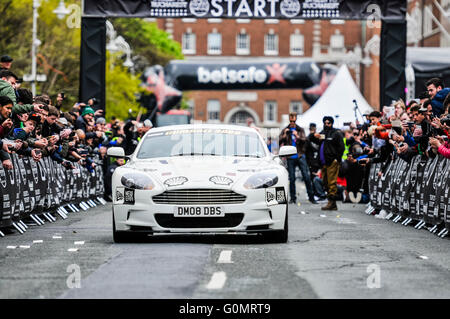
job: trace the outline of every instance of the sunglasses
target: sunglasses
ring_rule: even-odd
[[[297,121],[290,121],[290,123],[295,123]]]

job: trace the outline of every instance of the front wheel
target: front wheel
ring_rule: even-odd
[[[143,240],[146,236],[146,234],[118,231],[116,229],[114,215],[113,213],[113,241],[116,243],[124,243],[137,242]]]

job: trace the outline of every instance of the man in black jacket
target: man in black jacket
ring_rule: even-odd
[[[336,199],[337,201],[337,179],[342,157],[345,147],[343,140],[343,136],[340,130],[333,128],[334,120],[331,116],[326,116],[323,118],[324,130],[315,136],[321,140],[319,155],[322,166],[322,177],[324,185],[327,191],[328,203],[326,206],[322,207],[322,210],[337,210]]]
[[[306,135],[304,129],[297,125],[296,126],[297,113],[289,113],[290,124],[282,131],[279,143],[280,147],[286,145],[290,146],[291,145],[297,147],[297,154],[288,158],[287,160],[290,186],[290,203],[296,203],[296,194],[295,175],[296,167],[298,166],[302,174],[306,186],[308,198],[311,203],[315,204],[317,203],[314,198],[314,194],[311,181],[310,173],[306,159],[305,153],[306,143]]]

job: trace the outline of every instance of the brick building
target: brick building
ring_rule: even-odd
[[[408,8],[407,19],[408,27],[407,40],[409,46],[426,47],[450,47],[450,0],[408,0]]]
[[[159,27],[169,33],[175,41],[180,42],[186,59],[200,61],[212,61],[222,59],[241,61],[258,59],[269,60],[274,57],[285,59],[289,61],[310,58],[320,64],[328,63],[337,64],[347,63],[355,80],[368,101],[374,108],[378,108],[379,100],[379,36],[380,30],[379,25],[368,27],[367,21],[311,20],[281,20],[273,19],[261,20],[239,19],[235,20],[221,19],[167,19],[153,19]],[[284,124],[287,115],[291,110],[301,114],[310,107],[302,97],[302,90],[298,89],[277,90],[189,91],[187,95],[191,105],[194,120],[206,122],[238,123],[243,124],[248,116],[253,117],[258,126],[269,128],[277,128]]]

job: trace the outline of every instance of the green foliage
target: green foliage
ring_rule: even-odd
[[[117,33],[123,36],[127,42],[131,44],[133,51],[133,55],[137,55],[144,59],[147,66],[159,64],[165,66],[171,59],[183,59],[184,57],[181,51],[181,45],[177,42],[169,38],[169,35],[164,31],[158,28],[157,24],[140,19],[119,18],[112,21]]]
[[[38,39],[42,42],[38,49],[38,57],[37,74],[47,74],[47,82],[37,84],[37,94],[45,93],[50,95],[54,101],[58,92],[65,92],[67,99],[62,110],[69,110],[78,99],[79,85],[81,28],[74,27],[74,22],[80,19],[76,9],[81,7],[81,0],[65,0],[65,4],[72,12],[64,19],[60,21],[52,11],[57,8],[59,0],[40,0],[38,23]],[[7,54],[14,58],[12,69],[19,77],[31,73],[31,52],[32,32],[33,0],[0,0],[0,55]],[[155,23],[150,23],[140,19],[124,19],[112,19],[118,35],[122,35],[130,45],[132,49],[137,72],[142,72],[145,66],[157,64],[165,65],[170,59],[183,59],[180,45],[169,38],[167,33],[159,29]],[[106,104],[106,117],[114,116],[125,119],[128,115],[128,108],[138,113],[139,105],[136,101],[135,95],[140,93],[139,78],[124,68],[118,56],[109,56],[106,68],[107,85],[106,90],[107,99]],[[23,87],[31,89],[30,83],[23,83]]]
[[[47,82],[37,83],[37,94],[45,93],[55,98],[58,92],[64,91],[68,99],[64,108],[69,109],[76,101],[79,89],[80,29],[69,27],[65,19],[59,20],[53,12],[57,7],[60,0],[41,0],[41,4],[38,10],[38,33],[37,38],[42,42],[37,51],[37,73],[47,75]],[[1,18],[0,22],[0,54],[7,54],[15,58],[11,69],[20,77],[31,72],[31,56],[33,0],[1,0],[0,5]],[[81,5],[81,0],[65,0],[66,7],[72,4]],[[31,84],[24,83],[23,87],[31,89]]]
[[[133,75],[122,65],[123,61],[119,58],[120,54],[111,54],[107,53],[106,82],[107,83],[106,88],[107,93],[106,102],[106,118],[109,122],[112,116],[121,119],[127,119],[129,110],[131,109],[135,117],[139,111],[140,105],[136,100],[136,95],[145,91],[140,85],[141,82],[138,75]]]

